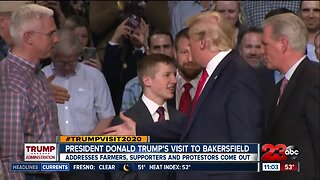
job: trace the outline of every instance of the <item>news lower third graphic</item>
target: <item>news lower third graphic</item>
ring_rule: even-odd
[[[48,172],[53,171],[57,172],[64,171],[123,171],[127,172],[132,171],[212,171],[235,172],[243,171],[248,172],[255,172],[268,171],[271,173],[275,171],[296,172],[300,172],[300,164],[296,159],[299,154],[298,148],[292,145],[288,146],[281,144],[274,145],[270,144],[263,144],[260,150],[260,144],[246,143],[247,144],[236,143],[222,143],[218,144],[212,143],[150,143],[148,136],[59,136],[56,143],[25,143],[24,148],[24,162],[20,163],[13,163],[11,167],[12,171],[21,172]]]
[[[287,146],[284,144],[278,144],[274,146],[275,145],[269,144],[264,144],[262,147],[262,152],[265,153],[261,158],[262,161],[279,161],[292,160],[296,159],[299,154],[299,151],[295,146],[291,145]]]
[[[58,138],[58,142],[65,143],[77,143],[81,142],[94,143],[112,143],[110,142],[119,143],[135,143],[139,142],[140,143],[149,142],[149,137],[147,136],[59,136]]]
[[[297,158],[299,154],[299,152],[298,148],[292,145],[278,144],[275,145],[271,144],[264,144],[261,149],[261,152],[264,153],[261,157],[261,161],[263,161],[262,166],[262,171],[285,171],[296,172],[300,172],[300,163],[296,161]]]
[[[24,161],[56,161],[57,159],[57,155],[56,144],[54,143],[25,143],[24,146]]]

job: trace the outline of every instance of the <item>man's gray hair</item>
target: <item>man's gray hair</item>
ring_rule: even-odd
[[[30,31],[34,30],[34,28],[38,21],[44,17],[48,17],[53,16],[54,12],[50,9],[46,7],[35,4],[30,4],[22,6],[13,12],[11,19],[10,30],[10,34],[15,44],[19,43],[22,39],[24,33]]]
[[[57,35],[59,40],[55,46],[53,52],[53,54],[54,56],[58,54],[61,55],[70,55],[75,52],[78,53],[80,53],[82,49],[82,47],[79,38],[74,32],[69,29],[65,28],[63,28],[58,30]]]
[[[271,26],[272,32],[272,38],[276,40],[278,40],[282,37],[284,37],[288,38],[289,44],[291,48],[302,53],[305,53],[308,40],[308,32],[304,22],[303,22],[301,18],[294,14],[290,13],[283,13],[285,14],[276,15],[271,17],[267,19],[263,22],[263,27],[270,26]]]

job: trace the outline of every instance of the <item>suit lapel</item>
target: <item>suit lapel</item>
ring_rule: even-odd
[[[265,127],[271,127],[273,125],[273,121],[276,119],[274,117],[276,112],[277,106],[277,101],[279,94],[281,83],[281,81],[279,81],[276,85],[275,89],[273,90],[271,98],[272,98],[270,102],[269,100],[268,108],[266,112],[267,112],[267,126]]]
[[[278,105],[276,109],[276,116],[279,115],[288,103],[287,102],[290,98],[293,91],[296,85],[296,80],[291,78],[286,87],[281,98],[280,99]]]
[[[279,101],[278,105],[276,105],[276,102],[278,98],[280,89],[280,85],[276,86],[278,87],[278,91],[277,96],[274,97],[275,101],[275,107],[270,120],[270,124],[269,126],[271,131],[272,129],[272,128],[276,123],[281,116],[284,110],[287,106],[289,102],[288,101],[292,98],[294,89],[295,89],[302,75],[305,70],[306,64],[310,60],[304,59],[298,66],[290,79],[286,87],[280,100]]]
[[[176,115],[178,113],[174,112],[178,110],[172,108],[171,105],[168,104],[167,109],[168,107],[169,120],[176,119],[177,118]]]
[[[195,120],[198,115],[199,111],[203,108],[202,105],[206,99],[206,98],[211,91],[213,91],[214,86],[216,82],[220,77],[225,68],[227,67],[232,60],[233,51],[231,51],[219,64],[214,71],[208,80],[202,91],[200,95],[197,103],[193,111],[188,118],[186,126],[186,129],[182,135],[181,139],[183,139],[187,133],[190,129]]]
[[[150,123],[151,122],[153,123],[154,122],[152,117],[147,107],[144,103],[141,98],[140,98],[138,102],[135,105],[133,111],[133,113],[137,121],[144,121],[144,122],[146,121]]]

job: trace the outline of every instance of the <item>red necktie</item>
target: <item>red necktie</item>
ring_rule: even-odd
[[[202,90],[207,78],[208,78],[208,74],[205,68],[202,73],[202,75],[200,79],[197,87],[196,92],[192,105],[192,111],[193,111],[197,102],[202,91]]]
[[[184,87],[184,91],[181,96],[179,107],[179,111],[184,113],[187,114],[191,106],[191,101],[192,99],[190,94],[190,90],[193,86],[192,87],[191,83],[186,83],[182,86]]]
[[[158,122],[163,121],[165,120],[165,116],[164,111],[165,111],[164,107],[159,107],[156,111],[159,115]]]
[[[277,103],[278,106],[279,101],[283,94],[284,90],[288,83],[288,79],[285,78],[285,76],[282,80],[282,83],[280,87],[280,91]]]

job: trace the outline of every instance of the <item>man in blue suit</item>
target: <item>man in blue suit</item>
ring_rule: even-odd
[[[165,131],[171,130],[174,131],[184,123],[184,130],[180,137],[180,142],[189,143],[257,143],[260,141],[263,115],[262,110],[262,95],[256,75],[253,68],[248,65],[240,56],[237,51],[232,50],[235,44],[235,36],[234,29],[223,18],[218,12],[204,12],[188,20],[190,44],[191,51],[196,62],[203,67],[203,74],[199,81],[196,94],[193,101],[193,106],[188,118],[177,122],[176,124],[160,123],[149,126],[133,122],[128,118],[122,116],[126,123],[109,128],[106,132],[119,135],[133,135],[142,131],[147,135],[153,137],[158,135],[153,132]],[[199,172],[177,172],[177,179],[182,180],[191,180],[195,179],[208,180],[220,180],[243,179],[247,180],[254,179],[255,173],[227,173],[204,171]]]

